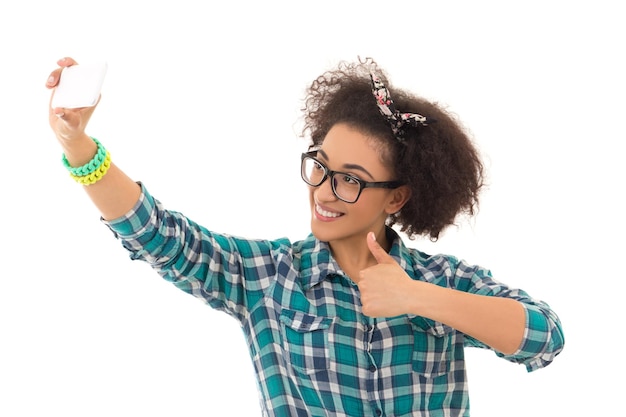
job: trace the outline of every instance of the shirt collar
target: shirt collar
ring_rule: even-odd
[[[300,273],[303,289],[307,290],[323,281],[328,277],[335,275],[345,275],[331,254],[329,244],[316,239],[312,234],[303,242],[300,263]],[[388,240],[392,243],[389,253],[410,276],[414,279],[414,268],[408,267],[407,259],[410,259],[407,249],[397,232],[388,226],[386,230]]]

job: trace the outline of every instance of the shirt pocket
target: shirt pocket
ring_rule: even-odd
[[[454,331],[451,327],[447,326],[427,320],[421,317],[415,317],[410,320],[412,326],[414,339],[413,346],[412,365],[413,371],[427,378],[433,378],[447,373],[451,367],[450,363],[452,356],[451,348],[452,332]]]
[[[281,332],[283,340],[283,346],[288,355],[291,366],[297,371],[306,374],[310,374],[321,371],[327,370],[330,366],[328,339],[329,330],[333,322],[332,318],[315,316],[301,312],[289,310],[282,310],[280,317]]]

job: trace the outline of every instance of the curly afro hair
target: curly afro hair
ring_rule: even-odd
[[[304,116],[303,136],[310,135],[311,147],[320,146],[329,130],[337,123],[345,123],[373,139],[373,145],[380,155],[381,162],[411,189],[411,197],[401,210],[388,218],[388,226],[396,224],[411,239],[420,234],[436,241],[444,229],[454,224],[458,214],[474,215],[478,207],[479,193],[484,184],[483,177],[484,168],[476,148],[458,120],[437,104],[402,90],[393,88],[385,74],[373,59],[369,58],[355,63],[340,62],[336,69],[325,72],[314,81],[307,90],[303,108]],[[370,72],[374,72],[386,86],[397,108],[403,112],[417,113],[435,121],[427,126],[405,127],[402,142],[395,137],[390,126],[379,110],[372,92]]]

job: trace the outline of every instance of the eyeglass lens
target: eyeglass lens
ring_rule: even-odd
[[[337,197],[347,202],[354,202],[358,197],[361,187],[359,181],[354,177],[344,173],[334,172],[331,179],[333,190]],[[306,157],[302,163],[302,175],[304,180],[311,186],[319,186],[325,179],[327,175],[328,169],[323,165],[314,159]]]

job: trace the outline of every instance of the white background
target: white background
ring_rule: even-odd
[[[61,152],[47,124],[48,93],[43,84],[58,58],[68,55],[80,60],[107,59],[109,68],[102,99],[87,131],[107,146],[115,162],[168,206],[217,231],[250,237],[301,239],[307,235],[309,217],[305,189],[298,175],[299,154],[307,144],[297,136],[304,89],[313,78],[339,61],[373,56],[396,84],[444,104],[467,125],[484,155],[489,181],[478,216],[448,231],[437,244],[420,240],[407,243],[426,251],[450,253],[491,269],[496,278],[547,301],[562,317],[567,347],[551,366],[531,374],[487,351],[467,351],[473,416],[618,415],[624,366],[622,338],[624,262],[623,227],[625,72],[623,57],[626,32],[618,1],[526,1],[522,2],[340,1],[279,2],[233,1],[227,4],[183,1],[97,1],[5,2],[0,7],[2,54],[0,99],[2,262],[0,273],[0,416],[166,416],[260,415],[254,377],[242,334],[235,321],[170,286],[144,264],[130,261],[77,184],[70,180],[60,161]]]

